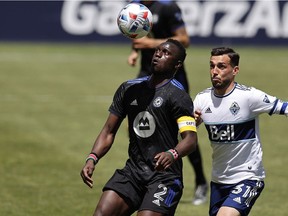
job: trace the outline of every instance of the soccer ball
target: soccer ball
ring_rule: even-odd
[[[127,5],[120,11],[120,12],[117,19],[117,24],[120,30],[123,35],[129,38],[135,39],[140,38],[145,36],[151,31],[153,23],[152,22],[152,14],[151,12],[145,5],[137,3],[131,3]]]

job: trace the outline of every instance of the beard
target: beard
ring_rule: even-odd
[[[216,89],[219,90],[227,88],[231,83],[233,81],[229,80],[213,80],[213,77],[211,77],[212,86]]]

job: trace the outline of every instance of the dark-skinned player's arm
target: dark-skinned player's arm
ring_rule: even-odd
[[[134,39],[132,45],[132,53],[135,52],[140,49],[153,49],[160,45],[162,43],[166,41],[167,41],[168,38],[160,38],[162,39],[151,38],[148,36],[143,37],[138,39]],[[173,36],[169,37],[170,38],[177,40],[182,43],[182,45],[186,48],[188,47],[190,43],[190,39],[185,27],[183,26],[184,27],[180,27],[176,30],[175,31]]]
[[[164,170],[170,167],[176,160],[189,154],[196,150],[198,138],[197,140],[197,134],[196,123],[194,118],[190,116],[183,116],[177,120],[179,128],[179,129],[182,139],[176,146],[174,149],[168,149],[167,151],[158,153],[154,158],[155,162],[155,169],[159,171]]]
[[[87,184],[91,189],[93,186],[93,181],[92,177],[95,167],[95,166],[100,158],[101,158],[108,152],[112,145],[114,141],[117,132],[123,120],[123,118],[121,118],[111,113],[110,113],[100,133],[96,139],[90,154],[89,155],[86,160],[86,163],[82,169],[80,174],[85,184]]]

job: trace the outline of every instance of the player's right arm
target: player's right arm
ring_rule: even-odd
[[[197,128],[203,121],[203,119],[201,117],[201,110],[200,106],[201,107],[199,103],[199,97],[197,94],[194,101],[193,100],[194,108],[194,116],[196,123]]]
[[[196,123],[197,128],[203,121],[201,117],[201,111],[199,110],[195,110],[194,112],[194,116]]]
[[[93,181],[92,177],[95,167],[95,166],[100,158],[102,157],[108,152],[112,145],[114,141],[117,132],[120,126],[123,119],[112,113],[110,113],[104,126],[94,143],[91,153],[97,155],[97,156],[96,160],[93,159],[91,160],[87,158],[86,163],[82,169],[80,174],[85,184],[87,184],[91,189],[93,186]]]
[[[170,38],[177,40],[182,43],[182,45],[186,48],[188,47],[190,43],[190,39],[185,27],[186,26],[181,26],[183,27],[180,27],[174,31],[174,36]]]
[[[165,42],[168,38],[153,38],[146,36],[138,39],[134,39],[132,43],[132,48],[133,46],[132,52],[130,55],[130,57],[134,50],[135,51],[136,51],[140,49],[153,49],[160,45],[161,43]],[[174,31],[174,35],[170,37],[169,38],[176,40],[177,40],[182,43],[182,45],[186,48],[189,46],[190,42],[189,36],[186,30],[185,26],[181,26]]]

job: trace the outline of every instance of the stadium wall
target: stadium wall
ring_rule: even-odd
[[[116,24],[116,18],[121,8],[129,2],[122,0],[115,1],[105,0],[101,1],[95,0],[77,1],[66,0],[68,1],[0,1],[0,18],[1,22],[0,35],[0,41],[44,41],[67,42],[98,42],[102,43],[109,42],[129,42],[129,40],[121,35]],[[288,45],[288,1],[267,0],[249,1],[248,0],[236,1],[231,0],[207,1],[200,0],[190,1],[178,0],[179,5],[182,9],[184,18],[187,24],[187,29],[193,43],[201,45],[205,44],[270,45]]]

